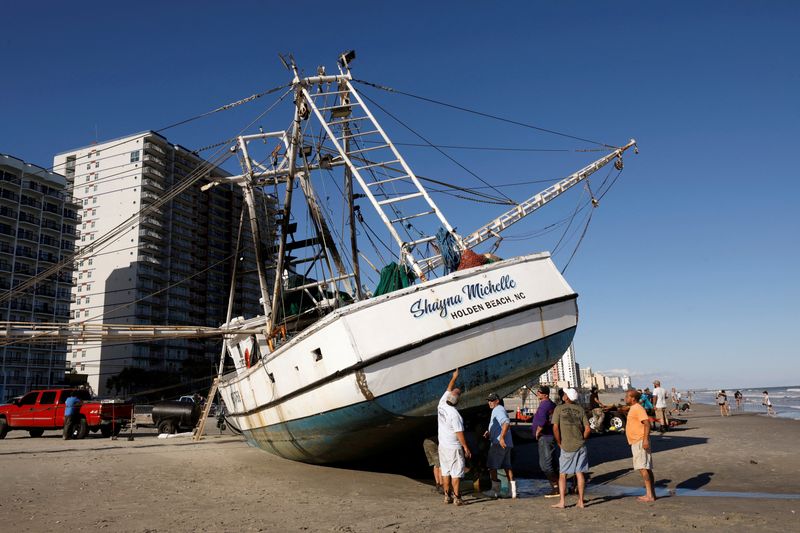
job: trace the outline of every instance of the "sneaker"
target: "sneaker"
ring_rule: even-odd
[[[544,497],[547,498],[557,498],[561,496],[557,487],[552,487],[550,492],[545,494]]]
[[[446,494],[444,498],[444,502],[445,504],[449,504],[453,503],[453,498],[448,494]]]
[[[462,506],[464,503],[460,495],[456,495],[458,496],[455,496],[455,505],[458,506]]]

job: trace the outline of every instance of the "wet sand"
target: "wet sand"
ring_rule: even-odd
[[[399,474],[308,465],[287,461],[249,447],[239,437],[212,435],[197,444],[185,438],[162,440],[142,433],[134,441],[91,438],[81,441],[62,441],[54,431],[37,440],[15,431],[0,443],[0,506],[3,531],[197,531],[342,531],[351,532],[445,530],[518,531],[537,529],[568,531],[600,530],[652,531],[719,530],[800,531],[800,499],[777,499],[783,495],[800,495],[800,456],[797,452],[800,422],[745,414],[722,419],[714,407],[697,405],[685,425],[673,432],[653,438],[655,475],[661,493],[675,493],[648,505],[624,493],[640,487],[640,476],[631,471],[630,451],[622,435],[596,437],[589,441],[591,479],[587,509],[551,510],[552,500],[536,496],[494,501],[466,493],[464,507],[446,506],[426,481]],[[527,474],[537,475],[534,443],[517,438],[515,465]],[[700,496],[718,491],[741,493],[771,493],[775,497]],[[420,445],[408,453],[424,461]],[[386,465],[399,465],[399,460],[388,455]]]

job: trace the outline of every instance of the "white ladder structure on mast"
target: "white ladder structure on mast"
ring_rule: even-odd
[[[353,86],[348,75],[335,76],[336,82],[318,85],[320,92],[310,93],[308,84],[301,84],[301,91],[309,107],[321,124],[323,129],[400,248],[401,259],[405,261],[421,279],[442,259],[441,253],[436,246],[436,230],[430,231],[435,226],[440,226],[453,234],[460,248],[461,242],[452,227],[377,121]],[[417,231],[412,224],[412,220],[428,230],[429,234],[412,235],[410,231]],[[336,103],[324,102],[326,97],[333,97]],[[434,250],[426,256],[422,250]],[[325,103],[321,108],[317,103]],[[405,190],[397,191],[402,186]]]

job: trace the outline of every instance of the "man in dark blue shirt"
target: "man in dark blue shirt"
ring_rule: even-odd
[[[80,407],[82,402],[78,396],[78,392],[74,389],[65,403],[63,437],[65,441],[71,438],[74,430],[79,427],[80,421]]]
[[[545,495],[546,498],[559,497],[558,482],[558,476],[555,471],[553,465],[553,455],[555,451],[555,445],[552,422],[552,415],[556,405],[550,399],[550,388],[545,385],[541,385],[538,389],[536,394],[540,401],[539,405],[532,421],[532,431],[538,444],[539,466],[547,478],[551,485],[551,491]]]

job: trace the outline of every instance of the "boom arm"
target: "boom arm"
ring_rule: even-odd
[[[529,215],[605,166],[616,158],[620,158],[623,153],[630,148],[636,146],[636,141],[632,138],[628,143],[585,167],[523,202],[472,233],[463,239],[465,248],[470,249],[495,236],[510,226]],[[431,265],[431,270],[442,263],[440,258],[436,263]]]

